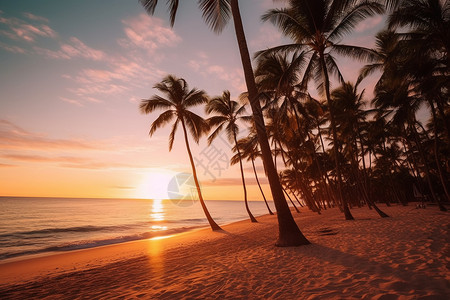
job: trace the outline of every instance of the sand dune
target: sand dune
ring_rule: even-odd
[[[276,216],[261,216],[257,224],[244,221],[224,226],[224,232],[211,232],[208,228],[164,239],[135,242],[0,264],[0,299],[72,299],[76,298],[95,299],[139,299],[311,299],[450,299],[450,215],[439,211],[435,206],[416,210],[412,205],[407,207],[395,206],[381,208],[392,217],[381,219],[375,212],[365,208],[352,209],[356,221],[345,221],[337,209],[326,210],[320,215],[304,210],[299,214],[294,213],[296,220],[306,237],[311,241],[311,245],[292,248],[274,248],[276,233]]]

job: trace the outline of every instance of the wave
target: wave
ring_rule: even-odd
[[[84,240],[61,244],[37,249],[20,251],[14,251],[4,252],[0,253],[0,260],[3,260],[23,256],[38,254],[49,252],[62,252],[69,251],[92,248],[103,246],[110,245],[127,242],[147,239],[159,236],[164,236],[171,235],[184,232],[198,228],[205,227],[198,225],[196,226],[175,228],[162,231],[154,231],[131,235],[114,237],[112,238],[96,240]]]
[[[191,218],[193,219],[169,220],[155,221],[121,225],[99,226],[90,225],[84,226],[80,226],[60,228],[57,227],[53,228],[47,228],[35,230],[15,232],[0,234],[0,239],[8,239],[13,238],[30,239],[35,238],[41,236],[45,236],[58,233],[84,233],[104,231],[108,232],[117,231],[123,231],[133,229],[144,226],[150,224],[160,224],[164,223],[175,224],[175,223],[182,224],[200,224],[206,222],[206,218]]]

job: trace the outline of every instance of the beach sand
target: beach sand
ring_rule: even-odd
[[[375,211],[364,208],[351,209],[356,221],[345,221],[343,215],[336,209],[329,209],[319,215],[303,209],[301,214],[293,213],[298,225],[312,244],[307,246],[280,248],[274,246],[277,234],[276,216],[269,215],[258,218],[258,223],[243,221],[224,226],[222,232],[213,232],[206,228],[166,238],[132,242],[47,256],[0,264],[0,299],[198,299],[428,299],[450,299],[450,213],[440,212],[436,206],[415,210],[415,205],[405,206],[380,207],[392,218],[379,218]]]

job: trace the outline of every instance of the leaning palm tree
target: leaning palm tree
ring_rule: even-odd
[[[149,135],[152,136],[156,130],[174,120],[169,138],[169,151],[171,151],[174,142],[176,130],[180,124],[183,130],[185,143],[193,172],[193,176],[201,205],[212,230],[219,230],[221,229],[212,218],[204,202],[201,191],[192,154],[189,146],[188,131],[193,137],[195,142],[198,143],[201,136],[209,131],[208,123],[200,116],[189,110],[191,107],[206,103],[209,99],[203,90],[194,89],[189,89],[185,80],[172,75],[168,75],[160,82],[153,87],[166,96],[165,98],[156,94],[148,99],[141,100],[140,108],[141,112],[147,114],[151,113],[158,109],[165,110],[151,125]]]
[[[255,164],[255,159],[261,156],[261,152],[259,151],[257,138],[253,125],[251,131],[251,132],[248,136],[244,138],[239,140],[237,146],[232,149],[236,152],[234,148],[240,147],[242,150],[242,158],[246,158],[247,161],[251,161],[256,181],[266,206],[270,215],[275,214],[271,210],[269,206],[266,198],[260,183]],[[236,164],[239,159],[236,153],[231,159],[231,164]]]
[[[291,212],[284,196],[281,184],[274,163],[266,132],[259,96],[256,84],[241,17],[238,0],[198,0],[199,6],[203,13],[203,17],[208,25],[217,33],[221,32],[231,18],[233,19],[234,27],[244,73],[248,96],[253,115],[254,122],[256,126],[258,141],[260,145],[263,163],[266,171],[277,212],[278,228],[278,239],[276,243],[277,246],[295,246],[311,244],[302,233],[293,219]],[[179,0],[167,0],[170,12],[172,27],[174,23],[178,7]],[[155,10],[158,0],[139,0],[149,14],[153,14]]]
[[[367,0],[363,1],[353,0],[319,0],[315,1],[301,0],[289,0],[286,8],[270,10],[261,18],[265,21],[272,21],[284,34],[292,39],[293,43],[276,47],[256,53],[257,58],[270,53],[283,52],[290,52],[305,53],[304,57],[308,62],[304,72],[302,83],[305,88],[310,80],[314,79],[318,84],[319,93],[324,94],[330,108],[332,107],[330,93],[330,75],[335,74],[343,83],[343,77],[332,54],[335,53],[360,59],[366,59],[372,55],[372,51],[365,48],[341,44],[342,37],[351,32],[359,22],[368,17],[384,12],[384,7],[377,1]],[[354,219],[342,194],[342,185],[341,168],[339,162],[339,145],[337,137],[336,126],[333,112],[330,110],[330,120],[334,145],[335,167],[338,180],[338,194],[342,201],[346,220]]]
[[[209,100],[206,106],[206,112],[209,114],[214,113],[216,114],[207,120],[210,127],[214,130],[208,138],[208,144],[211,144],[214,139],[219,135],[221,131],[225,129],[228,138],[230,142],[234,143],[237,153],[239,161],[242,182],[244,194],[244,199],[245,207],[251,221],[256,223],[257,221],[250,211],[248,204],[247,192],[243,167],[241,151],[238,146],[237,136],[239,132],[239,127],[237,123],[240,120],[244,119],[245,105],[240,105],[235,101],[230,99],[230,93],[227,89],[222,95]]]

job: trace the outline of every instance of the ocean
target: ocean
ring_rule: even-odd
[[[198,201],[123,199],[51,198],[0,197],[0,261],[24,258],[30,255],[66,251],[96,247],[100,246],[173,234],[209,226]],[[248,218],[243,201],[204,201],[217,224],[222,225]],[[256,216],[269,213],[263,201],[250,201],[249,205],[252,213]],[[273,202],[269,202],[269,206],[274,210]]]

